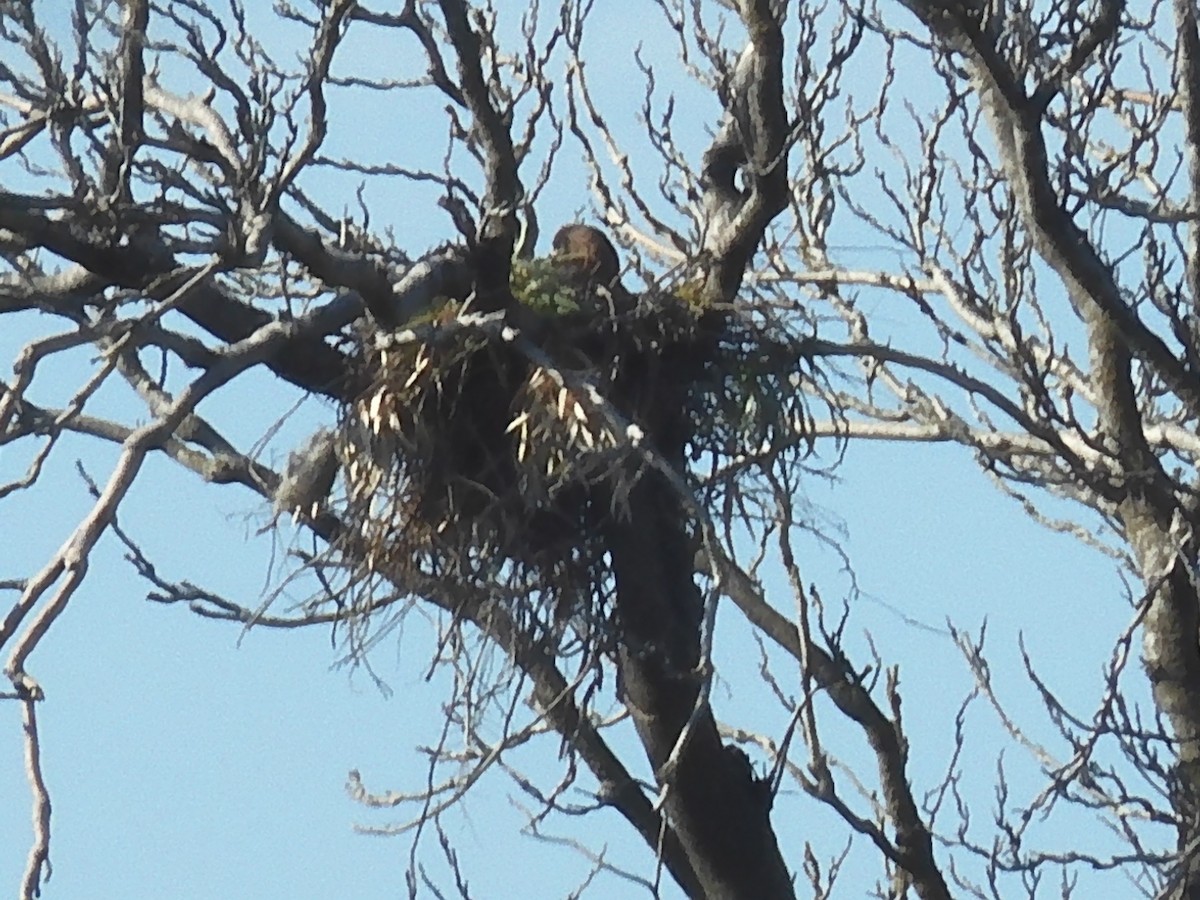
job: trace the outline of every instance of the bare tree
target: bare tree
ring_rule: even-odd
[[[77,590],[101,539],[121,541],[155,599],[251,627],[334,627],[357,661],[414,605],[437,612],[441,636],[430,663],[456,675],[427,788],[417,796],[373,793],[355,774],[350,790],[367,805],[412,808],[411,833],[435,831],[457,871],[440,819],[490,769],[504,769],[537,805],[530,822],[615,808],[647,845],[645,872],[616,872],[656,897],[667,874],[689,897],[758,898],[835,894],[845,855],[783,845],[774,827],[788,786],[833,812],[878,861],[878,897],[1034,896],[1049,877],[1070,895],[1085,872],[1153,897],[1200,897],[1200,612],[1195,464],[1200,448],[1200,36],[1192,0],[1130,8],[1118,0],[810,5],[774,0],[645,3],[672,44],[627,49],[644,75],[637,105],[595,83],[587,44],[602,12],[585,0],[515,10],[457,0],[411,0],[382,9],[348,0],[276,5],[272,25],[292,43],[277,49],[250,8],[128,0],[77,3],[69,25],[33,4],[0,3],[1,313],[36,329],[0,387],[0,443],[24,446],[25,471],[5,473],[0,498],[45,489],[43,465],[72,433],[121,448],[88,513],[39,571],[0,574],[6,599],[0,633],[13,700],[21,705],[36,827],[21,896],[34,897],[44,876],[52,824],[37,729],[36,651]],[[1131,583],[1129,625],[1116,636],[1095,710],[1072,711],[1026,656],[1042,716],[1009,710],[979,637],[952,631],[976,688],[947,714],[955,750],[938,785],[914,784],[897,670],[886,645],[855,661],[846,604],[825,602],[800,568],[810,525],[800,491],[856,441],[955,443],[1031,516],[1109,554]],[[316,536],[315,551],[291,555],[282,581],[313,588],[297,610],[226,597],[160,573],[118,511],[152,453],[215,485],[240,485]],[[280,473],[197,406],[260,369],[337,410]],[[713,692],[717,602],[731,602],[762,646],[760,703],[777,704],[785,725],[772,734],[723,718]],[[990,830],[962,795],[966,708],[980,698],[1041,773],[1042,787],[1018,801],[1001,766]],[[380,98],[443,140],[435,155],[359,147],[338,106]],[[539,249],[539,217],[590,197],[598,229],[575,227]],[[564,748],[562,772],[548,780],[515,769],[513,751],[535,740]],[[92,372],[60,403],[39,396],[78,347],[93,348]],[[1041,840],[1032,822],[1083,813],[1107,842]],[[132,387],[148,423],[97,415],[95,398],[115,382]],[[381,73],[364,48],[381,41],[421,61]],[[875,767],[855,766],[834,749],[848,728],[869,746]],[[405,229],[372,227],[397,196],[413,212]],[[622,758],[612,738],[633,728],[643,759]],[[845,248],[866,246],[878,264],[854,266]],[[580,847],[599,870],[615,871],[594,848]],[[1130,664],[1140,634],[1144,671]],[[1137,702],[1143,674],[1153,703]],[[567,800],[583,784],[589,804]]]

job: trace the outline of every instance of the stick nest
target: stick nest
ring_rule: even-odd
[[[603,599],[611,582],[605,562],[605,523],[623,513],[621,498],[646,470],[646,449],[682,467],[685,446],[699,455],[726,456],[762,436],[764,395],[779,405],[779,385],[745,366],[755,351],[755,334],[677,294],[633,296],[615,289],[573,283],[555,268],[536,261],[515,268],[508,321],[537,351],[503,338],[500,328],[463,327],[458,304],[448,301],[426,319],[397,334],[360,334],[359,361],[368,388],[342,408],[337,438],[346,491],[342,519],[368,574],[382,575],[405,592],[420,596],[437,584],[479,589],[479,596],[508,596],[532,616],[585,617],[590,625],[612,618]],[[774,426],[794,427],[781,410]]]

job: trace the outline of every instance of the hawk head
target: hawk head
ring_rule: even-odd
[[[554,258],[590,282],[608,286],[616,281],[620,273],[620,263],[615,249],[607,237],[596,228],[581,224],[571,224],[560,229],[554,237],[552,246]]]

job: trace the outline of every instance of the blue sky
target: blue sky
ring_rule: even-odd
[[[412,748],[437,742],[445,683],[423,679],[434,632],[418,612],[375,650],[370,663],[392,690],[383,694],[364,671],[344,668],[326,630],[274,632],[199,619],[183,608],[154,605],[111,536],[100,545],[87,581],[29,664],[48,696],[40,711],[45,771],[54,804],[51,898],[382,898],[403,895],[409,840],[355,834],[354,824],[387,825],[406,814],[372,812],[352,803],[344,788],[348,771],[358,769],[372,789],[418,790],[425,777],[425,759]],[[989,486],[967,455],[954,447],[869,444],[851,446],[833,484],[815,478],[805,486],[808,502],[841,527],[861,593],[852,596],[851,646],[865,651],[867,630],[889,663],[899,663],[918,794],[939,782],[951,750],[952,718],[971,681],[944,630],[947,617],[969,631],[987,619],[994,665],[1016,707],[1038,732],[1042,716],[1020,672],[1016,636],[1023,633],[1043,675],[1087,715],[1100,693],[1100,665],[1130,614],[1112,563],[1068,538],[1043,530]],[[161,458],[152,460],[122,508],[121,521],[169,579],[189,579],[253,606],[273,579],[270,538],[252,536],[269,515],[265,503],[238,487],[207,487]],[[562,897],[588,868],[574,851],[519,837],[527,801],[499,771],[492,771],[445,821],[479,897]],[[65,538],[89,504],[74,460],[102,482],[115,459],[114,449],[71,438],[55,452],[38,489],[0,503],[0,579],[29,575]],[[329,153],[412,165],[441,156],[445,131],[438,101],[400,121],[368,96],[335,96]],[[782,713],[757,685],[758,650],[731,604],[721,612],[714,702],[719,719],[780,734]],[[18,883],[30,833],[18,707],[0,703],[0,886]],[[613,16],[596,22],[592,75],[630,131],[640,93],[632,93],[631,30],[668,63],[674,54],[660,25]],[[201,407],[243,449],[256,441],[299,396],[273,379],[255,373]],[[400,245],[415,250],[452,237],[449,223],[423,194],[376,182],[370,196],[374,226],[394,226]],[[792,794],[776,808],[775,821],[788,857],[799,866],[799,842],[811,838],[833,853],[847,834],[831,814]],[[615,814],[606,812],[561,827],[645,876],[651,857]],[[986,821],[999,734],[994,719],[976,707],[967,786]],[[556,186],[539,209],[544,236],[587,206],[587,186],[570,144]],[[838,557],[812,540],[801,563],[827,600],[851,595]],[[310,399],[287,421],[264,455],[274,465],[333,411]],[[32,399],[51,404],[91,366],[86,352],[39,378]],[[375,34],[357,50],[355,72],[375,75],[405,58],[390,36]],[[855,765],[870,766],[861,737],[820,706],[832,750]],[[6,367],[26,340],[47,332],[47,320],[25,315],[0,329],[0,367]],[[554,738],[518,757],[549,786],[561,770]],[[842,889],[852,897],[879,874],[872,851],[861,845],[852,858],[863,864]],[[352,209],[355,179],[331,177],[306,185],[324,198],[342,197]],[[121,390],[98,397],[96,411],[144,420]],[[700,148],[712,106],[680,118],[685,139]],[[0,447],[0,478],[23,470],[25,450]],[[420,857],[443,882],[434,836],[428,834]],[[628,886],[607,880],[595,896],[634,896]],[[666,85],[694,97],[675,67]],[[308,542],[285,524],[278,533],[282,541]],[[289,29],[263,30],[264,39],[286,41]],[[785,582],[767,586],[788,607]],[[0,183],[18,176],[0,164]],[[1069,625],[1071,647],[1059,644]]]
[[[327,633],[251,631],[198,619],[183,609],[147,605],[137,580],[109,540],[82,591],[36,656],[33,670],[49,695],[40,712],[46,771],[53,794],[55,874],[46,897],[392,897],[402,894],[407,839],[357,836],[353,824],[384,825],[402,816],[372,813],[350,802],[343,788],[348,770],[357,768],[372,788],[416,790],[424,776],[422,759],[411,748],[437,739],[440,688],[422,680],[432,636],[419,615],[409,615],[402,633],[376,650],[371,663],[395,692],[384,697],[365,674],[336,668]],[[950,721],[968,686],[967,673],[940,630],[947,616],[966,629],[990,619],[990,643],[1001,675],[1013,671],[1015,634],[1023,630],[1044,675],[1087,710],[1099,691],[1099,662],[1125,617],[1108,564],[1065,537],[1047,534],[1021,517],[953,452],[874,446],[850,451],[837,485],[812,489],[812,502],[839,512],[849,533],[847,546],[864,593],[855,603],[855,625],[870,632],[889,660],[900,662],[917,785],[935,785],[950,754]],[[205,585],[254,602],[265,578],[263,559],[237,540],[251,499],[237,489],[206,489],[162,466],[136,490],[122,520],[139,535],[170,532],[155,555],[165,573],[194,576]],[[449,818],[467,872],[484,897],[512,896],[502,885],[521,883],[535,897],[562,897],[587,868],[571,851],[520,840],[519,792],[494,772],[477,785],[462,812]],[[778,724],[780,712],[753,685],[758,654],[731,606],[725,606],[720,625],[718,715],[741,726]],[[6,703],[0,794],[18,801],[0,806],[0,836],[12,852],[0,855],[0,884],[17,880],[28,829],[16,707]],[[648,857],[613,813],[587,820],[586,836],[643,873]],[[812,840],[814,820],[842,840],[834,817],[792,798],[776,807],[780,835]],[[995,734],[990,716],[976,715],[980,802],[986,803]],[[32,534],[64,533],[69,507],[54,517],[30,508],[20,519]],[[849,760],[863,760],[862,740],[829,715],[822,719]],[[23,571],[40,559],[20,543],[0,553],[3,572]],[[52,482],[64,498],[80,496],[62,454]],[[548,741],[531,771],[558,772],[557,747]],[[806,566],[829,597],[836,564]],[[1018,679],[1005,685],[1008,699],[1033,698]],[[1073,638],[1069,656],[1055,641],[1069,627]],[[929,630],[902,623],[898,613],[929,625]],[[931,502],[930,482],[936,480],[941,502]]]

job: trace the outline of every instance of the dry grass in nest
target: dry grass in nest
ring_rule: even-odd
[[[358,557],[365,562],[366,574],[383,574],[398,587],[418,594],[432,579],[485,586],[491,596],[532,597],[542,607],[578,606],[580,596],[592,597],[602,576],[597,506],[592,489],[624,455],[615,435],[590,413],[573,389],[559,385],[544,369],[529,365],[505,343],[467,329],[456,329],[424,343],[367,342],[362,349],[362,364],[370,376],[370,387],[343,410],[340,431],[346,492],[345,521],[351,524]]]
[[[443,585],[447,595],[475,597],[479,604],[501,600],[519,622],[558,636],[559,653],[572,636],[587,643],[611,634],[611,577],[605,564],[604,523],[621,512],[619,499],[645,468],[642,452],[613,422],[630,421],[653,440],[725,459],[766,435],[796,430],[798,391],[761,363],[761,334],[670,297],[630,298],[619,316],[598,314],[594,296],[568,305],[562,281],[549,281],[553,311],[539,314],[537,344],[557,368],[542,368],[488,329],[460,326],[450,305],[435,316],[427,333],[365,336],[359,357],[368,388],[343,408],[338,436],[346,503],[339,513],[362,568],[350,591],[368,602],[372,584],[383,578],[404,593],[420,597]],[[620,418],[610,420],[583,395],[584,384],[594,384]]]

